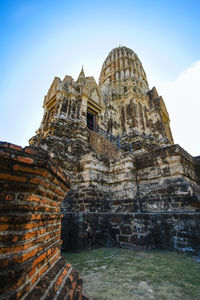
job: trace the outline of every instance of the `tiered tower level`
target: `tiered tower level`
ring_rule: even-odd
[[[36,134],[30,141],[31,145],[48,151],[50,156],[66,173],[70,178],[72,182],[71,188],[63,203],[62,210],[64,214],[64,218],[62,230],[65,249],[97,246],[112,243],[134,248],[148,248],[159,247],[181,249],[189,248],[198,251],[200,243],[199,217],[200,205],[200,177],[199,158],[192,157],[178,145],[174,145],[169,123],[169,116],[164,101],[154,88],[150,90],[144,69],[137,55],[130,49],[126,47],[117,47],[110,52],[103,64],[98,85],[93,77],[87,77],[82,69],[76,81],[70,76],[66,75],[64,79],[55,78],[44,100],[44,114],[41,125]]]
[[[87,127],[88,117],[91,119],[93,129],[101,128],[108,133],[122,138],[122,142],[135,143],[135,147],[140,140],[140,143],[145,141],[146,145],[151,145],[172,144],[173,140],[169,124],[169,116],[163,100],[158,94],[155,88],[149,90],[147,79],[141,63],[137,56],[132,50],[125,47],[120,47],[112,50],[103,64],[99,80],[99,87],[93,77],[85,77],[84,71],[82,70],[76,82],[70,76],[66,76],[62,82],[57,76],[53,82],[44,100],[44,117],[38,133],[45,136],[49,133],[50,125],[54,120],[73,120]]]

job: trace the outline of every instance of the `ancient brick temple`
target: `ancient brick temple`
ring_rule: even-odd
[[[132,50],[125,47],[120,47],[112,50],[103,64],[98,85],[93,77],[86,77],[83,68],[76,82],[68,75],[62,80],[56,76],[44,100],[44,115],[40,127],[30,141],[30,147],[23,148],[5,142],[0,144],[0,204],[1,208],[0,221],[0,240],[2,247],[0,254],[0,277],[3,287],[0,291],[3,299],[84,299],[81,289],[82,281],[66,260],[60,256],[60,236],[62,232],[63,250],[80,249],[113,245],[135,249],[151,249],[156,248],[171,249],[200,253],[200,157],[193,157],[178,145],[174,144],[170,128],[169,116],[163,100],[158,94],[155,88],[149,89],[147,79],[141,63],[137,56]],[[60,234],[61,212],[64,215]]]
[[[98,85],[93,77],[86,77],[83,69],[75,82],[72,77],[67,76],[62,80],[56,76],[44,100],[44,116],[36,135],[30,140],[30,144],[48,151],[52,159],[68,174],[72,182],[71,188],[63,203],[62,209],[64,216],[62,227],[62,234],[64,242],[64,249],[87,248],[114,244],[135,249],[167,248],[194,251],[200,251],[200,161],[198,157],[192,157],[178,145],[174,144],[170,128],[169,116],[163,99],[158,94],[155,88],[149,89],[145,72],[139,58],[131,49],[124,47],[117,47],[110,52],[103,64]]]

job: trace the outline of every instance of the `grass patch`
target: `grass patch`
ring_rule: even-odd
[[[188,255],[174,252],[159,251],[139,252],[131,251],[126,249],[114,248],[103,248],[77,253],[68,252],[63,254],[76,270],[78,270],[84,281],[84,293],[90,299],[103,300],[116,299],[120,300],[141,299],[173,300],[178,299],[190,300],[191,299],[200,300],[200,264]]]

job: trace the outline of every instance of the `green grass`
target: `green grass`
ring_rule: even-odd
[[[95,299],[116,300],[142,299],[173,300],[178,299],[189,300],[191,299],[200,300],[200,264],[187,255],[174,252],[159,251],[139,252],[131,251],[126,249],[112,248],[103,248],[79,253],[73,253],[67,252],[63,254],[76,270],[78,270],[84,281],[84,293],[90,300]]]

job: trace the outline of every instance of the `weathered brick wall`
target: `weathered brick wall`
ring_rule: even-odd
[[[63,221],[63,234],[71,241],[68,244],[66,238],[63,245],[66,250],[77,249],[89,249],[95,247],[110,246],[114,245],[131,249],[139,250],[162,249],[168,249],[196,253],[200,253],[200,213],[161,213],[155,212],[157,213],[68,213]]]
[[[120,246],[138,250],[145,249],[145,250],[154,249],[164,249],[177,250],[187,252],[200,253],[200,213],[135,213],[131,214],[124,214],[112,215],[109,222],[112,224],[110,233],[114,239],[118,242]]]
[[[77,273],[73,270],[71,266],[60,254],[61,237],[61,216],[60,209],[61,203],[68,191],[70,185],[69,180],[61,170],[57,168],[50,160],[46,153],[30,147],[22,148],[13,144],[1,143],[0,148],[0,239],[1,246],[0,255],[0,299],[82,299],[82,294],[81,290],[82,282]]]
[[[141,203],[142,210],[150,212],[165,212],[169,211],[174,212],[185,212],[200,211],[200,179],[198,175],[198,170],[199,166],[198,161],[181,148],[179,145],[171,145],[136,157],[136,165],[137,177],[138,193]]]
[[[120,152],[112,158],[106,158],[95,153],[91,152],[82,156],[77,172],[77,177],[74,179],[72,188],[66,199],[63,203],[63,211],[78,212],[82,211],[99,212],[168,212],[185,212],[200,211],[200,205],[199,197],[200,193],[200,179],[198,175],[198,161],[191,156],[178,145],[170,145],[153,151],[135,156],[127,152],[118,151]]]
[[[198,233],[200,228],[200,214],[199,165],[198,160],[192,157],[178,145],[170,145],[145,154],[138,155],[134,157],[128,153],[124,153],[112,159],[105,166],[102,159],[99,163],[97,156],[89,154],[85,155],[82,161],[81,178],[82,189],[78,188],[81,184],[77,185],[76,191],[72,190],[63,209],[64,217],[62,224],[63,231],[64,249],[79,249],[111,245],[116,243],[121,246],[137,249],[161,248],[172,249],[192,249],[196,252],[200,251],[200,237]],[[131,216],[131,225],[126,223],[128,212]],[[121,220],[116,224],[113,219]],[[110,217],[114,213],[114,217]]]
[[[128,153],[122,153],[120,152],[118,156],[109,161],[101,157],[99,158],[97,154],[91,152],[91,153],[84,155],[80,162],[80,166],[77,174],[77,178],[74,178],[73,185],[64,201],[62,206],[63,212],[67,211],[74,212],[88,211],[95,212],[102,211],[100,212],[119,211],[133,211],[133,207],[136,211],[138,208],[138,204],[136,196],[137,192],[135,181],[134,162],[134,158]]]
[[[114,144],[113,144],[107,139],[99,135],[99,134],[94,131],[91,131],[90,129],[89,134],[90,132],[89,139],[89,143],[92,149],[99,155],[104,155],[112,158],[113,156],[117,156],[118,154],[118,147]]]

